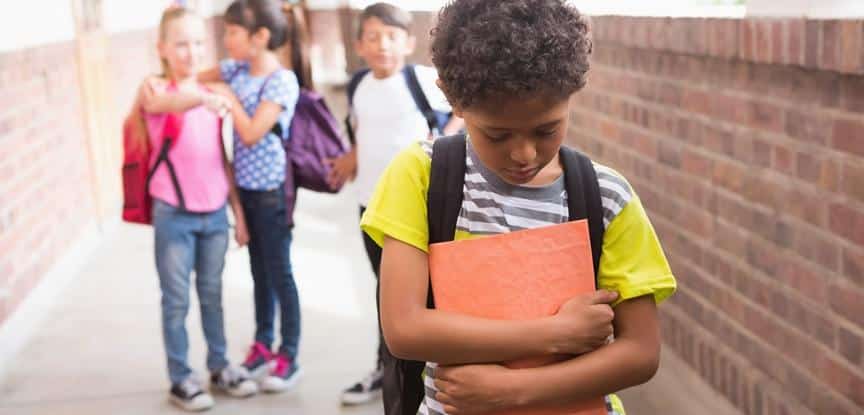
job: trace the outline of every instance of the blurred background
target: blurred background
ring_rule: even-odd
[[[595,45],[590,79],[573,112],[569,143],[627,176],[648,209],[679,282],[679,292],[661,307],[664,347],[662,368],[654,381],[622,394],[629,414],[864,415],[864,0],[573,0],[591,18]],[[160,71],[155,47],[158,19],[169,1],[97,0],[4,1],[0,22],[0,414],[153,414],[174,411],[165,400],[164,367],[159,325],[159,290],[152,257],[152,229],[120,223],[121,122],[143,77]],[[365,259],[349,188],[335,197],[303,192],[300,197],[293,255],[304,313],[304,334],[300,360],[308,371],[300,389],[287,395],[221,402],[214,413],[279,414],[379,414],[380,403],[357,408],[339,408],[340,390],[371,367],[375,341],[374,281]],[[311,33],[314,76],[338,119],[345,112],[344,82],[361,65],[352,49],[357,11],[372,1],[306,0]],[[231,358],[239,360],[252,331],[251,279],[245,250],[230,249],[224,294]],[[428,34],[442,1],[394,1],[415,13],[416,62],[428,63]],[[229,1],[180,1],[208,18],[210,60],[222,57],[220,16]],[[203,345],[194,311],[189,322],[193,363],[203,369]]]

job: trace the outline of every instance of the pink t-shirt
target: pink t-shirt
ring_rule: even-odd
[[[220,208],[226,203],[229,188],[223,162],[223,153],[219,116],[202,106],[188,110],[183,116],[182,127],[179,140],[171,148],[168,155],[175,169],[184,198],[187,212],[211,212]],[[155,173],[149,187],[150,194],[155,198],[178,208],[179,204],[167,165],[163,163]],[[146,123],[153,151],[150,165],[155,164],[162,142],[162,132],[167,116],[163,114],[146,114]]]

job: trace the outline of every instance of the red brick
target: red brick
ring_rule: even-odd
[[[822,56],[822,29],[820,20],[806,20],[805,25],[805,40],[804,44],[805,48],[805,65],[809,68],[815,68],[819,67]]]
[[[824,237],[818,233],[803,229],[797,229],[796,231],[794,248],[798,255],[811,261],[833,272],[839,272],[840,268],[840,247],[833,241]]]
[[[708,178],[710,179],[712,175],[713,165],[713,160],[710,158],[700,153],[695,152],[687,148],[684,148],[681,153],[681,167],[683,171],[692,175]]]
[[[771,62],[779,64],[787,61],[786,55],[787,49],[785,45],[788,41],[788,22],[784,20],[770,21],[771,29],[772,55]]]
[[[864,113],[864,76],[845,76],[839,79],[839,91],[841,98],[839,103],[842,109],[850,112],[859,113]],[[864,68],[862,68],[862,73],[864,73]]]
[[[844,192],[851,197],[860,201],[864,201],[864,163],[854,165],[848,163],[843,166],[843,185],[842,187]]]
[[[760,19],[755,21],[755,54],[754,58],[756,62],[765,63],[770,63],[773,56],[772,49],[773,45],[772,36],[772,21],[765,19]]]
[[[839,393],[864,408],[864,376],[852,372],[847,366],[832,359],[823,359],[823,363],[819,372],[820,377],[833,389]]]
[[[826,20],[822,22],[821,31],[821,37],[820,48],[822,52],[819,68],[829,70],[836,70],[840,69],[841,50],[840,39],[840,22],[836,20]]]
[[[839,69],[846,73],[858,73],[861,69],[862,60],[864,60],[864,36],[861,35],[864,33],[864,23],[860,20],[843,20],[839,22],[839,50],[840,56],[839,65]]]
[[[774,146],[773,151],[772,164],[772,168],[788,175],[794,175],[796,171],[796,164],[795,166],[796,158],[792,156],[794,151],[785,146],[779,144]]]
[[[756,24],[754,20],[750,19],[744,19],[739,25],[739,47],[741,59],[747,60],[751,60],[755,58],[756,44]]]
[[[788,19],[783,22],[786,26],[786,38],[785,47],[786,51],[784,57],[783,63],[794,65],[802,65],[804,62],[804,48],[805,24],[803,19]]]
[[[821,113],[814,113],[811,111],[787,110],[785,121],[784,131],[789,137],[797,139],[807,143],[813,143],[822,145],[827,144],[832,134],[833,121],[828,116]]]
[[[857,325],[860,329],[864,329],[864,319],[860,318],[864,315],[864,289],[852,285],[848,283],[838,281],[830,286],[829,304],[832,310],[840,316],[853,324]]]
[[[755,101],[750,103],[747,109],[748,113],[747,118],[748,124],[752,127],[768,131],[780,133],[784,132],[784,115],[783,110],[775,105],[765,102]]]
[[[857,120],[838,119],[834,121],[833,134],[833,140],[832,144],[835,149],[847,152],[854,155],[864,157],[864,122]]]
[[[854,365],[864,366],[864,336],[859,332],[855,332],[842,326],[838,328],[837,345],[837,351],[849,362]]]
[[[843,249],[843,274],[851,281],[864,289],[864,248],[858,247],[848,247]]]

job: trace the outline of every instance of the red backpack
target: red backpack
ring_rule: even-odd
[[[123,127],[123,142],[124,157],[122,169],[123,191],[124,200],[122,217],[124,221],[133,223],[146,224],[152,224],[152,198],[149,192],[149,183],[159,166],[163,163],[167,164],[181,210],[185,210],[185,203],[175,169],[168,156],[169,151],[179,138],[182,127],[182,114],[167,114],[163,128],[161,144],[158,157],[153,166],[149,167],[153,149],[147,136],[146,129],[143,125],[143,114],[137,109],[125,119]]]

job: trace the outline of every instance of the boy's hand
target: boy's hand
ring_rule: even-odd
[[[352,150],[340,157],[333,159],[325,159],[324,161],[331,169],[328,179],[328,184],[333,188],[339,188],[346,182],[354,179],[356,175],[357,165],[356,151]]]
[[[619,297],[615,291],[599,290],[594,292],[576,297],[564,304],[553,318],[556,322],[557,339],[553,340],[553,352],[578,355],[593,351],[607,343],[607,339],[613,334],[612,322],[614,318],[614,312],[610,305]]]
[[[517,405],[513,400],[516,392],[511,389],[512,382],[508,380],[513,371],[503,366],[488,363],[488,365],[474,365],[439,367],[434,370],[435,385],[438,390],[435,399],[442,404],[446,413],[450,415],[485,414],[511,409]]]

